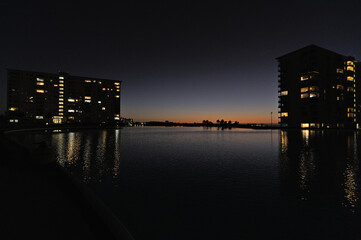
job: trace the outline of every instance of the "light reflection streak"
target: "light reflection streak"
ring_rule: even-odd
[[[79,158],[80,149],[82,144],[81,145],[81,140],[82,138],[80,136],[81,133],[74,133],[72,132],[68,134],[68,146],[67,163],[70,165],[75,165]]]
[[[84,148],[83,161],[83,181],[86,182],[91,179],[90,176],[91,157],[92,156],[91,149],[91,138],[89,135],[86,140]]]
[[[101,135],[98,139],[97,154],[98,169],[99,179],[100,180],[104,173],[104,165],[106,148],[107,132],[108,131],[102,131]]]
[[[113,178],[118,178],[120,166],[120,140],[121,142],[120,135],[120,130],[118,129],[116,130],[115,131],[115,144],[114,159],[113,176]]]

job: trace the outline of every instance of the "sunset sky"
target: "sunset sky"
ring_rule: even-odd
[[[89,1],[64,2],[40,1],[0,1],[0,25],[2,34],[0,40],[0,109],[2,114],[6,109],[6,68],[55,73],[59,71],[67,72],[72,75],[85,76],[122,80],[122,116],[132,118],[137,121],[151,121],[199,122],[205,119],[215,121],[219,119],[238,121],[242,123],[270,123],[270,111],[274,113],[273,122],[277,122],[277,64],[276,57],[311,44],[315,44],[344,55],[351,55],[361,60],[361,0],[327,1],[307,1],[250,1],[246,4],[240,4],[244,1],[210,1],[195,3],[197,1],[149,1],[145,3],[138,1],[120,1],[110,2],[102,1],[96,4]]]

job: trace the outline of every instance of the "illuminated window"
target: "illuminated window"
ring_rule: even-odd
[[[69,116],[68,119],[73,120],[74,120],[74,116]]]
[[[300,95],[301,99],[308,98],[309,97],[309,93],[304,93]]]
[[[59,102],[59,105],[63,105],[63,102]]]
[[[54,87],[58,87],[58,84],[54,84]]]
[[[349,65],[353,66],[353,62],[351,61],[347,61],[347,65]]]
[[[91,97],[90,96],[86,96],[83,98],[87,99],[91,99]]]
[[[309,128],[309,123],[301,123],[301,128]]]
[[[44,79],[38,78],[36,78],[37,81],[42,82],[44,81]]]
[[[86,103],[90,103],[92,101],[87,99],[85,101]]]
[[[59,101],[63,101],[63,98],[59,98]]]
[[[281,91],[280,94],[280,96],[284,96],[288,95],[288,91]],[[118,91],[118,90],[117,89],[117,91]]]
[[[64,94],[64,92],[63,91],[59,91],[59,94]]]
[[[339,95],[338,97],[337,95],[337,101],[341,100],[340,99]]]
[[[102,84],[101,80],[100,82],[99,80],[98,84]]]
[[[57,113],[62,116],[64,114],[62,113]]]
[[[288,112],[281,112],[280,115],[280,117],[288,117]]]
[[[36,92],[39,93],[44,93],[44,90],[37,89]]]
[[[116,99],[117,98],[121,97],[119,95],[115,95]]]
[[[19,109],[16,107],[11,107],[10,106],[9,111],[17,111]]]
[[[60,76],[59,79],[64,79],[64,77]]]
[[[101,104],[101,101],[98,101],[98,104]]]
[[[347,80],[349,81],[353,81],[354,79],[355,78],[351,76],[347,76]]]
[[[117,89],[115,90],[118,92],[121,90]]]
[[[308,89],[312,92],[313,91],[317,91],[320,89],[316,86],[312,86]]]
[[[107,89],[103,88],[101,89],[104,91]]]
[[[336,71],[338,73],[343,73],[343,69],[339,68],[337,68]]]
[[[59,84],[59,87],[64,87],[64,84]]]
[[[45,117],[41,116],[37,116],[34,118],[39,119],[43,119]]]
[[[301,90],[301,93],[308,92],[309,88],[308,90],[308,87],[303,87],[305,88],[301,88],[300,92]]]
[[[114,85],[120,85],[120,83],[118,82],[114,82]]]
[[[114,120],[120,120],[120,118],[118,117],[114,117]]]
[[[63,112],[63,109],[59,109],[59,112]]]
[[[63,108],[63,106],[59,106],[59,108]]]
[[[305,75],[306,76],[301,76],[301,81],[308,80],[309,78],[309,76]]]
[[[310,93],[310,96],[308,97],[312,98],[319,97],[319,93]]]
[[[64,83],[64,81],[63,80],[59,80],[59,83]]]
[[[59,97],[63,97],[63,95],[59,95]]]
[[[353,113],[347,113],[347,117],[355,117],[355,114]]]
[[[338,85],[335,87],[339,90],[343,90],[344,88],[344,86],[342,85]]]
[[[91,80],[86,80],[83,82],[90,83],[91,83]]]
[[[75,102],[75,100],[70,98],[69,97],[68,102]]]
[[[76,112],[72,109],[69,109],[68,112]]]
[[[104,107],[102,107],[103,112],[105,110],[107,109]]]
[[[350,71],[354,71],[354,67],[352,66],[347,66],[347,70]]]
[[[347,87],[347,91],[349,92],[353,92],[354,90],[354,88],[352,87]]]
[[[119,117],[119,114],[116,114],[113,116],[118,117]]]
[[[37,85],[44,85],[44,82],[37,82]]]
[[[60,91],[61,89],[61,91],[65,89],[63,88],[59,88]]]

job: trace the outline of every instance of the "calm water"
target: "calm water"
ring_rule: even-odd
[[[304,239],[361,239],[360,180],[360,172],[359,153],[361,149],[361,134],[351,131],[318,131],[222,130],[202,128],[126,128],[119,130],[102,130],[68,133],[53,133],[18,135],[18,140],[28,144],[44,140],[53,148],[59,163],[91,187],[118,216],[137,240],[144,239]]]

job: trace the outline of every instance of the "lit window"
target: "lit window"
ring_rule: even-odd
[[[64,92],[63,91],[59,91],[59,94],[64,94]]]
[[[114,82],[114,85],[120,85],[120,82]]]
[[[59,106],[59,108],[63,108],[63,106]]]
[[[59,109],[59,112],[63,112],[63,109]]]
[[[119,95],[115,95],[116,99],[117,98],[121,97]]]
[[[75,102],[75,100],[70,98],[69,97],[68,102]]]
[[[116,114],[113,116],[118,117],[119,117],[119,114]]]
[[[301,128],[309,128],[309,123],[301,123]]]
[[[312,92],[313,91],[317,91],[320,89],[316,86],[312,86],[308,89]]]
[[[280,94],[280,96],[284,96],[288,95],[288,91],[281,91]],[[118,90],[117,89],[117,91],[118,91]]]
[[[10,106],[9,111],[17,111],[19,109],[16,107],[11,107]]]
[[[347,61],[347,65],[349,65],[353,66],[353,62],[351,61]]]
[[[98,101],[98,104],[101,104],[101,101]]]
[[[73,120],[74,120],[74,116],[69,116],[68,119]]]
[[[288,112],[281,112],[280,115],[280,117],[288,117]]]
[[[36,92],[39,93],[44,93],[44,90],[37,89]]]
[[[338,85],[335,87],[339,90],[343,90],[344,89],[343,85]]]
[[[60,113],[58,114],[62,116],[63,114],[64,113]]]
[[[309,96],[309,93],[305,93],[301,94],[300,98],[301,96],[301,99],[306,98],[310,97]]]
[[[319,97],[319,93],[310,93],[310,98],[312,98]]]
[[[301,81],[308,80],[309,78],[307,75],[305,76],[301,76]]]
[[[54,84],[54,87],[58,87],[58,84]]]
[[[59,90],[62,90],[60,91],[65,90],[63,88],[59,88]]]
[[[90,103],[92,101],[87,99],[85,101],[86,103]]]
[[[37,85],[44,85],[44,82],[37,82]]]
[[[63,98],[59,98],[59,101],[63,101]]]
[[[45,117],[41,116],[37,116],[34,118],[39,119],[43,119]]]
[[[354,71],[354,67],[352,66],[347,66],[347,70],[350,71]]]
[[[91,83],[91,80],[86,80],[83,82],[90,83]]]
[[[64,87],[64,84],[59,84],[59,87]]]
[[[349,81],[353,81],[354,79],[355,78],[351,76],[347,76],[347,80]]]
[[[44,79],[38,78],[36,78],[37,81],[42,82],[44,81]]]
[[[336,71],[338,73],[343,73],[343,69],[339,68],[337,68]]]
[[[305,88],[301,88],[301,93],[308,92],[309,88],[308,90],[308,87],[303,87]]]
[[[356,115],[353,113],[347,113],[347,117],[354,117]]]
[[[120,118],[118,117],[114,117],[114,120],[120,120]]]
[[[64,77],[60,76],[59,79],[64,79]]]
[[[63,105],[63,102],[59,102],[59,105]]]
[[[354,90],[354,88],[352,87],[347,87],[347,91],[349,92],[353,92]]]
[[[117,89],[115,90],[118,92],[121,90]]]
[[[102,107],[103,112],[105,110],[107,109],[104,107]]]
[[[63,97],[63,95],[59,95],[59,97]]]
[[[347,108],[347,111],[350,112],[355,112],[355,109],[353,108]]]
[[[63,80],[59,80],[59,83],[64,83],[64,81]]]
[[[72,109],[69,109],[68,112],[76,112]]]
[[[337,99],[338,102],[340,99],[340,97],[338,95],[336,99]]]
[[[107,89],[103,88],[101,89],[104,91]]]
[[[121,86],[116,86],[117,89],[121,88],[119,87]]]
[[[91,99],[91,97],[90,96],[86,96],[83,98],[87,99]]]
[[[99,80],[98,84],[102,84],[101,80],[100,82]]]

